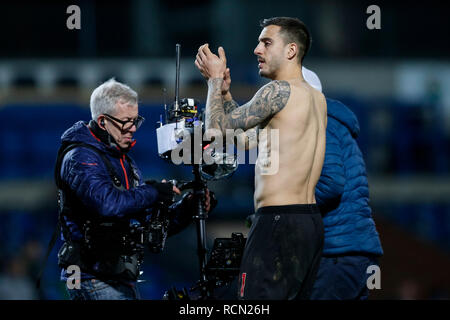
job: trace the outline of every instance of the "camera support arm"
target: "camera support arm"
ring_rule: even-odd
[[[200,279],[195,287],[190,290],[193,291],[200,289],[200,294],[202,299],[206,299],[211,298],[212,295],[206,273],[207,257],[208,251],[206,241],[207,243],[206,228],[206,220],[208,216],[207,212],[205,211],[204,204],[205,191],[207,187],[206,183],[202,178],[200,168],[201,164],[193,164],[193,168],[194,180],[179,185],[179,190],[192,189],[193,191],[193,195],[195,203],[195,209],[193,216],[196,225],[197,237],[197,250],[200,272]]]
[[[197,236],[198,257],[199,261],[200,273],[200,280],[198,286],[200,289],[202,298],[209,298],[211,294],[208,289],[207,283],[208,283],[206,275],[207,254],[206,235],[206,225],[207,213],[204,208],[203,204],[203,200],[205,195],[206,183],[202,180],[200,172],[200,165],[195,163],[193,167],[194,181],[194,186],[193,190],[196,203],[196,212],[193,218],[194,218],[196,224]]]
[[[192,189],[195,203],[195,211],[193,214],[193,219],[195,220],[197,235],[197,250],[200,272],[200,279],[195,287],[190,290],[192,291],[200,289],[201,299],[207,299],[212,296],[208,283],[209,283],[206,275],[207,255],[208,251],[206,241],[207,243],[206,228],[206,220],[208,215],[204,208],[204,199],[207,186],[206,182],[202,179],[199,164],[194,164],[193,167],[194,180],[184,183],[179,186],[180,190]]]

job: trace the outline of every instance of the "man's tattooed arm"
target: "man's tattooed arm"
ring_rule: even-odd
[[[218,122],[220,116],[225,114],[221,89],[223,81],[223,78],[210,78],[208,81],[208,91],[206,107],[205,114],[205,130],[212,129],[220,129]]]
[[[223,105],[224,107],[225,114],[227,114],[233,111],[240,106],[233,100],[228,101],[224,99]]]
[[[240,107],[235,108],[232,112],[226,113],[221,93],[221,87],[223,79],[217,78],[208,80],[208,94],[206,108],[206,129],[213,128],[220,129],[224,134],[226,129],[236,129],[240,128],[244,130],[254,127],[273,115],[280,111],[285,107],[290,96],[290,84],[286,81],[273,81],[262,87],[255,95],[251,101]]]
[[[235,144],[239,150],[248,150],[252,149],[256,147],[258,142],[258,125],[257,125],[236,136]],[[236,101],[234,101],[229,90],[226,95],[222,94],[223,99],[224,103],[224,107],[225,115],[233,111],[240,106]]]

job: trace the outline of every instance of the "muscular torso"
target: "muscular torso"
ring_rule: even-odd
[[[255,209],[266,206],[297,204],[315,204],[315,188],[322,169],[325,153],[326,121],[326,104],[324,96],[318,91],[311,88],[306,82],[300,80],[289,81],[291,93],[286,106],[272,117],[265,123],[259,126],[258,157],[255,167],[255,191],[254,195]],[[278,129],[278,143],[276,143],[277,136]]]

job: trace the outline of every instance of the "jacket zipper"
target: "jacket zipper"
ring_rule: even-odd
[[[125,168],[124,164],[125,156],[124,154],[123,156],[120,160],[121,165],[125,176],[126,185],[126,189],[129,190],[129,183],[127,174]]]

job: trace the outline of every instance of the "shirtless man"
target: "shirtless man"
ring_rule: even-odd
[[[208,92],[206,108],[206,129],[220,129],[224,134],[226,129],[259,129],[278,130],[279,141],[259,138],[258,145],[263,147],[265,156],[278,149],[279,168],[275,174],[266,174],[259,153],[255,173],[255,207],[256,215],[249,233],[240,270],[238,299],[271,299],[275,300],[294,299],[308,299],[319,263],[323,244],[323,225],[314,195],[316,184],[320,176],[325,154],[326,120],[326,102],[323,95],[305,82],[302,73],[302,63],[310,45],[310,37],[306,26],[297,18],[267,18],[261,22],[262,31],[254,52],[258,58],[259,75],[273,80],[258,91],[249,103],[239,106],[233,101],[229,92],[229,76],[224,49],[219,47],[218,56],[212,53],[206,43],[199,48],[195,64],[208,82]]]

